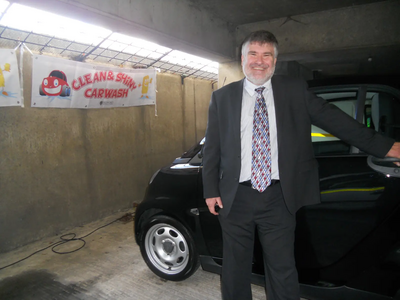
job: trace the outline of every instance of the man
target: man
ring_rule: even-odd
[[[278,43],[274,35],[266,31],[257,31],[249,35],[242,44],[242,67],[246,78],[228,85],[214,92],[210,103],[203,162],[203,176],[204,194],[210,213],[218,215],[223,234],[223,264],[221,286],[223,300],[244,300],[251,299],[251,269],[255,230],[257,230],[263,250],[267,295],[269,300],[299,300],[299,287],[294,258],[294,245],[295,213],[301,206],[319,203],[319,184],[317,163],[314,157],[311,139],[311,123],[371,154],[380,157],[388,156],[400,157],[400,144],[369,129],[307,90],[306,81],[282,76],[273,76],[278,53]]]

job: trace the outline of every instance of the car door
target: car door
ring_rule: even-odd
[[[345,286],[394,297],[400,286],[400,178],[393,177],[384,172],[378,172],[369,167],[367,160],[368,155],[342,141],[317,127],[313,127],[312,135],[314,149],[319,165],[321,200],[320,204],[304,207],[297,214],[296,245],[295,250],[300,282],[315,285],[333,287]],[[363,85],[332,88],[322,88],[315,90],[316,93],[372,129],[400,141],[400,97],[398,91],[384,86]]]
[[[210,213],[204,199],[203,195],[202,172],[202,167],[199,173],[198,188],[199,186],[199,218],[201,226],[202,235],[204,239],[205,249],[204,248],[202,254],[212,257],[217,264],[222,265],[222,233],[220,225],[218,219],[218,217]]]

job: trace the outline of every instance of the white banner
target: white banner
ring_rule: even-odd
[[[130,70],[126,69],[100,66],[68,60],[50,57],[34,55],[33,60],[32,89],[32,107],[75,108],[99,108],[122,107],[145,105],[154,105],[156,102],[156,71],[153,69],[134,69]]]
[[[18,67],[16,53],[11,49],[0,49],[0,106],[22,106],[21,93],[21,89],[20,85]]]

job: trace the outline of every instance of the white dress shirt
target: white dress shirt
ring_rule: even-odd
[[[254,110],[257,94],[255,89],[262,86],[257,86],[246,79],[244,81],[241,116],[241,170],[239,182],[247,181],[251,179],[252,151],[252,138],[253,120]],[[268,80],[263,86],[265,87],[263,94],[267,106],[269,125],[269,131],[271,146],[271,179],[279,179],[278,158],[277,132],[276,123],[276,119],[274,101],[271,80]]]

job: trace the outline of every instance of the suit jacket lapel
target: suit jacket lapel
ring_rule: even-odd
[[[277,133],[278,145],[278,149],[282,149],[280,143],[284,135],[285,113],[285,108],[287,104],[285,89],[279,77],[273,76],[271,80],[272,87],[273,91],[275,109],[276,119]]]
[[[233,124],[234,139],[235,137],[234,143],[235,145],[239,145],[239,152],[241,148],[240,143],[240,135],[241,113],[242,104],[243,92],[243,85],[244,79],[237,83],[231,91],[230,98],[231,96],[231,103],[233,118],[231,119],[235,120]]]

